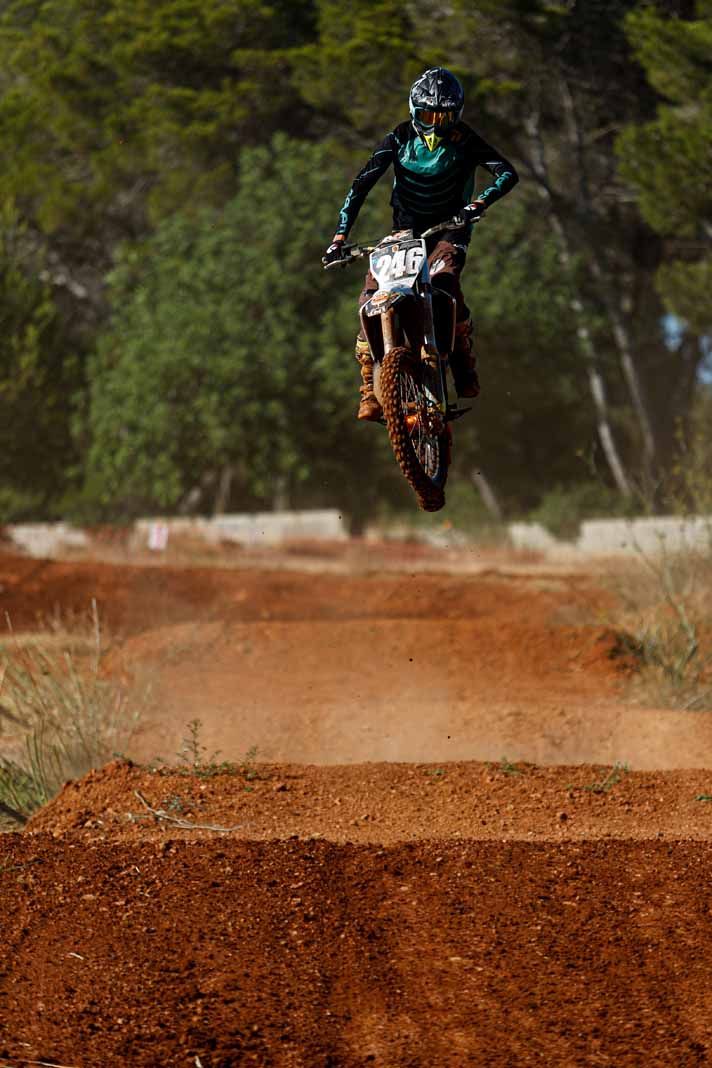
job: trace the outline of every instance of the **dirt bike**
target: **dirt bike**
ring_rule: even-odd
[[[360,310],[361,325],[374,361],[374,392],[383,410],[383,418],[396,459],[405,477],[415,492],[420,508],[435,512],[445,505],[444,490],[451,458],[452,438],[449,424],[471,410],[448,402],[446,371],[455,336],[455,298],[431,281],[425,238],[443,231],[463,228],[466,224],[460,216],[432,227],[416,238],[411,230],[392,232],[375,245],[344,245],[342,259],[328,266],[342,266],[369,254],[371,271],[379,288]]]

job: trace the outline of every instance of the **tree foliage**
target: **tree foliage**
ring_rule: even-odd
[[[25,228],[11,204],[6,204],[0,214],[0,365],[0,516],[6,519],[22,519],[48,510],[69,483],[77,460],[70,432],[70,422],[78,388],[78,361],[69,345],[48,284],[37,277],[42,267],[33,251]]]
[[[268,7],[253,0],[205,0],[199,5],[182,0],[107,0],[99,5],[86,0],[11,0],[0,19],[0,52],[6,85],[0,104],[0,127],[8,154],[2,177],[2,190],[20,197],[24,210],[46,231],[113,225],[120,236],[133,236],[145,223],[146,208],[159,215],[186,207],[187,201],[221,199],[235,191],[233,165],[242,146],[259,143],[277,128],[297,129],[306,114],[290,83],[290,53],[313,34],[314,13],[311,4],[277,0]]]
[[[631,12],[626,23],[632,45],[651,82],[662,98],[651,121],[627,128],[618,143],[622,174],[636,190],[642,214],[654,229],[666,239],[666,248],[672,255],[662,264],[658,277],[660,291],[669,310],[683,318],[701,334],[712,330],[712,93],[712,4],[707,0],[698,3],[696,19],[667,18],[652,6]]]
[[[675,465],[677,430],[692,410],[710,322],[711,0],[661,0],[658,8],[635,0],[575,0],[564,5],[516,0],[457,0],[428,10],[393,0],[275,0],[269,5],[253,0],[9,0],[0,11],[0,202],[14,205],[0,227],[0,269],[5,274],[0,412],[4,417],[0,492],[26,497],[3,514],[41,514],[66,507],[67,492],[86,514],[120,515],[145,509],[249,507],[285,500],[308,504],[337,503],[361,519],[385,500],[406,501],[380,431],[352,421],[358,372],[351,355],[359,277],[324,273],[318,264],[352,175],[387,129],[407,115],[407,88],[420,69],[438,63],[454,69],[467,89],[466,120],[515,161],[523,180],[512,197],[495,206],[475,234],[464,283],[476,316],[484,392],[473,416],[456,425],[456,476],[465,482],[482,469],[508,514],[533,506],[552,489],[596,477],[626,496],[641,477],[653,482]],[[357,231],[370,238],[388,228],[388,178],[372,192]],[[677,344],[671,344],[669,310],[680,318]]]
[[[245,507],[286,495],[294,501],[326,495],[358,515],[374,496],[360,473],[373,474],[375,456],[385,457],[381,442],[352,421],[358,366],[350,355],[355,329],[352,292],[321,268],[322,234],[328,230],[343,177],[324,147],[296,142],[278,134],[269,146],[242,152],[239,193],[220,211],[207,208],[193,217],[176,216],[165,221],[144,245],[127,249],[110,279],[114,317],[92,366],[90,486],[105,505],[132,511],[146,507],[175,508],[198,488],[204,506]],[[340,479],[345,465],[353,464],[353,475],[346,493]]]

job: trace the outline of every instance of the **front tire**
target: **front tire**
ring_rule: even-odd
[[[449,433],[441,415],[429,409],[422,383],[422,365],[407,347],[395,347],[384,356],[380,372],[380,391],[384,415],[391,444],[397,461],[405,477],[415,492],[420,507],[426,511],[439,511],[445,504],[444,486],[446,482],[449,463]]]

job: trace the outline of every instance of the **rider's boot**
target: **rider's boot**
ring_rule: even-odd
[[[373,382],[373,361],[368,342],[359,334],[356,339],[355,355],[360,365],[362,384],[360,388],[361,400],[356,419],[370,421],[379,421],[383,414],[382,408],[374,393]]]
[[[450,360],[450,364],[455,386],[458,396],[472,398],[477,397],[480,392],[480,387],[476,364],[476,359],[473,349],[473,327],[472,318],[456,323],[454,345]]]

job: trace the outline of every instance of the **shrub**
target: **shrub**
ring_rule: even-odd
[[[136,702],[136,695],[101,674],[102,637],[95,607],[89,634],[44,635],[30,639],[12,636],[0,649],[0,812],[21,823],[56,794],[66,780],[79,777],[110,759],[128,740],[136,725],[141,704]]]
[[[543,497],[538,506],[529,515],[529,521],[541,523],[553,536],[566,540],[575,540],[579,535],[581,521],[591,518],[619,516],[629,514],[631,506],[622,498],[618,492],[598,482],[590,481],[567,487],[557,485]]]

